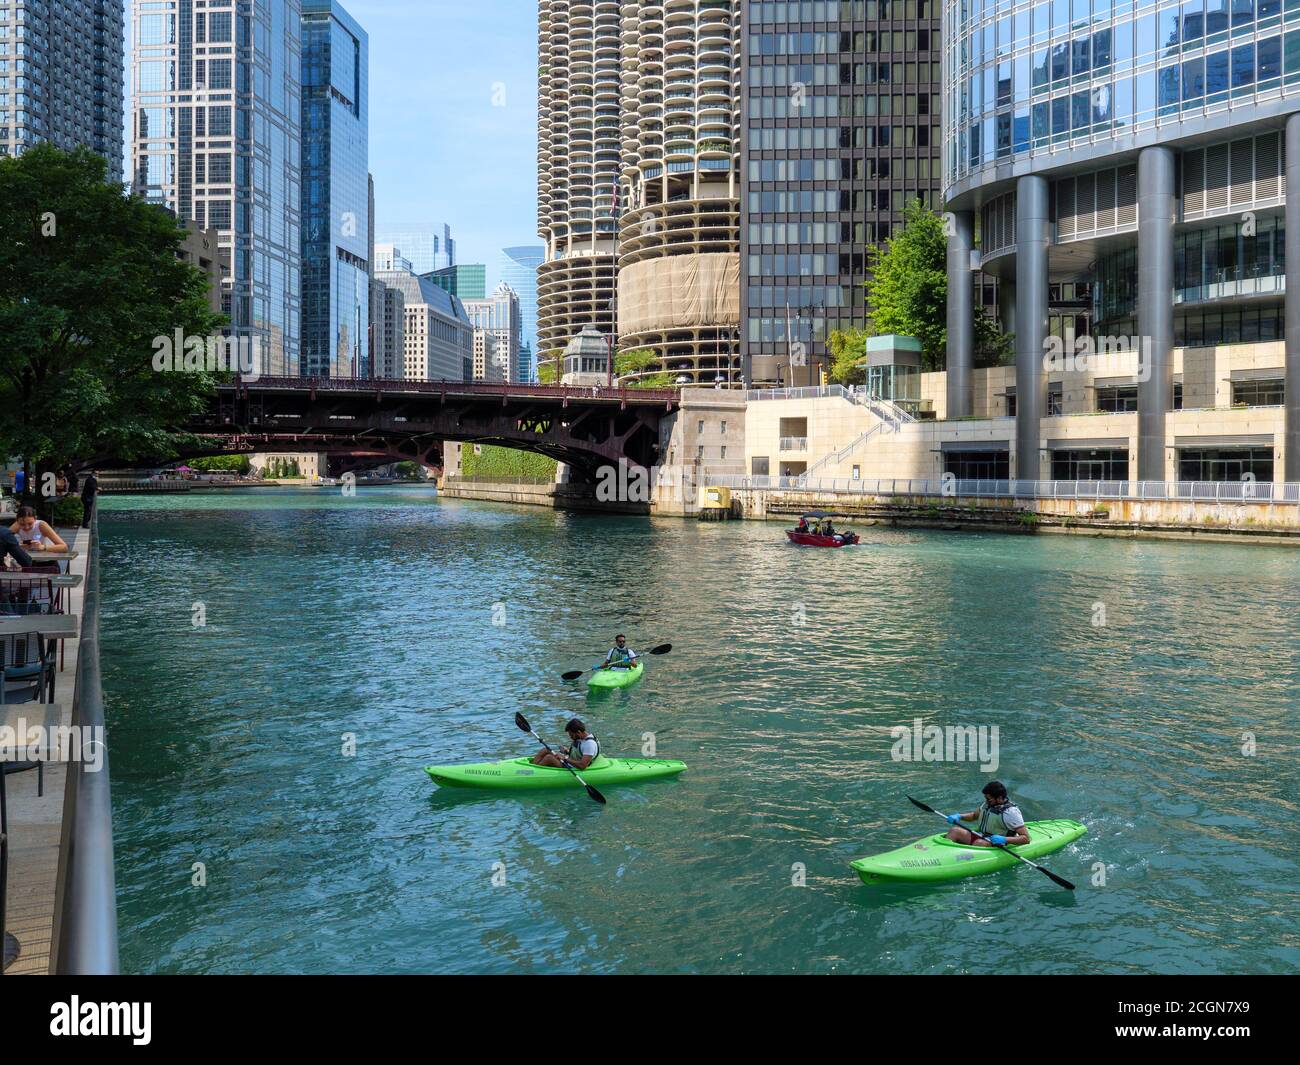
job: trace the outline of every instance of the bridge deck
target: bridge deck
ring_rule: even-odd
[[[500,396],[523,399],[550,400],[579,399],[645,405],[677,404],[680,394],[680,388],[631,388],[612,386],[539,385],[487,382],[424,381],[398,379],[363,379],[269,376],[260,376],[254,379],[237,379],[234,383],[218,386],[223,389],[255,389],[259,391],[308,391],[370,395],[377,393],[397,393],[467,397]]]

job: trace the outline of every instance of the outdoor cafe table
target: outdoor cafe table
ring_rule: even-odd
[[[73,548],[64,550],[51,550],[29,551],[34,563],[53,561],[61,563],[61,572],[67,573],[67,563],[79,556],[79,552]]]
[[[4,770],[4,762],[24,762],[31,761],[48,753],[45,749],[30,749],[26,747],[33,726],[38,726],[45,737],[51,736],[61,723],[61,706],[53,703],[26,702],[0,705],[0,735],[13,738],[14,744],[0,755],[0,929],[3,929],[3,960],[0,964],[0,971],[6,970],[20,952],[21,946],[17,938],[7,931],[5,924],[6,912],[9,841],[8,836],[7,774]],[[20,722],[26,727],[18,735]]]

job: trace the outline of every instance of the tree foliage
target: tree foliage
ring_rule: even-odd
[[[641,348],[615,353],[614,376],[617,383],[629,388],[652,388],[669,387],[673,384],[674,376],[671,372],[641,373],[648,368],[658,364],[661,360],[659,354],[652,349]],[[631,373],[643,375],[627,380],[620,380]]]
[[[83,147],[69,153],[43,143],[17,157],[0,159],[0,365],[0,447],[44,467],[96,456],[166,458],[175,454],[178,437],[171,430],[206,405],[215,377],[207,372],[158,372],[152,364],[157,337],[209,336],[221,326],[221,318],[209,311],[207,278],[176,256],[186,231],[170,213],[126,194],[106,181],[106,161]]]
[[[831,356],[830,378],[834,382],[842,384],[865,384],[865,369],[859,365],[865,359],[867,332],[860,328],[851,328],[847,330],[833,330],[826,339]]]
[[[871,335],[897,334],[914,337],[922,343],[922,365],[925,370],[943,370],[946,365],[946,324],[947,306],[946,231],[943,218],[918,199],[906,204],[902,230],[883,244],[868,250],[869,279],[865,284]],[[975,364],[982,366],[997,365],[1009,359],[1012,340],[977,305],[974,312]]]

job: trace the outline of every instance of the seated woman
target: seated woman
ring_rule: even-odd
[[[67,545],[52,527],[37,517],[33,507],[25,505],[18,508],[16,521],[10,526],[10,531],[14,533],[21,545],[29,552],[52,551],[62,551],[67,549]]]

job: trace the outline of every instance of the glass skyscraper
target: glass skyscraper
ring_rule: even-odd
[[[1016,475],[1031,479],[1043,468],[1041,421],[1052,417],[1045,352],[1048,291],[1053,283],[1089,282],[1095,335],[1111,349],[1139,352],[1139,374],[1106,383],[1128,389],[1137,420],[1135,473],[1138,480],[1202,479],[1201,470],[1236,457],[1261,480],[1273,480],[1275,459],[1285,457],[1285,480],[1300,480],[1300,287],[1285,283],[1286,260],[1300,259],[1300,5],[1286,0],[1087,0],[944,0],[944,181],[949,218],[947,416],[964,417],[972,408],[971,271],[996,276],[1013,311],[1016,359]],[[1251,345],[1250,370],[1233,370],[1232,387],[1285,407],[1285,441],[1264,433],[1178,436],[1180,392],[1224,376],[1206,361],[1208,353],[1235,345]]]
[[[132,180],[137,193],[204,227],[219,230],[221,248],[228,250],[231,269],[223,284],[223,309],[230,319],[230,333],[256,340],[262,373],[298,373],[300,329],[300,59],[300,0],[260,0],[255,4],[232,0],[136,0],[133,12]],[[363,229],[366,208],[363,171],[360,207]]]
[[[370,377],[368,342],[370,257],[368,155],[368,35],[337,0],[302,0],[302,328],[301,371],[305,376]]]
[[[423,273],[427,278],[444,290],[463,299],[483,299],[487,297],[486,282],[486,266],[482,264],[459,264]],[[405,256],[406,246],[400,246]],[[416,265],[412,259],[412,269]]]
[[[518,379],[526,383],[532,378],[531,361],[532,353],[537,350],[537,270],[544,258],[545,249],[540,246],[516,246],[503,249],[497,267],[498,280],[507,283],[518,295],[520,307],[522,343],[521,348],[521,365]],[[526,348],[527,355],[522,354]]]
[[[85,145],[107,158],[109,181],[122,180],[123,78],[122,42],[125,0],[0,0],[0,157],[15,156],[38,142],[49,142],[64,149]]]
[[[375,240],[398,247],[410,262],[412,270],[418,274],[424,274],[456,265],[455,244],[448,223],[397,223],[380,227]]]

